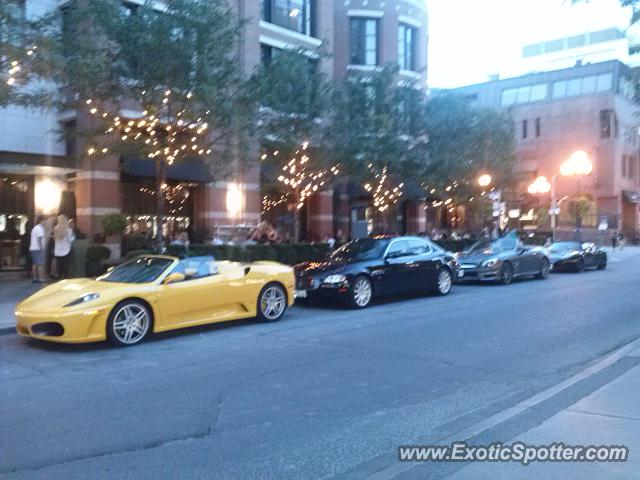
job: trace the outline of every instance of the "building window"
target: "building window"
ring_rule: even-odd
[[[260,44],[261,52],[261,62],[263,66],[269,66],[271,63],[277,56],[281,51],[279,48],[264,44]]]
[[[600,113],[600,127],[601,137],[603,139],[616,137],[618,128],[617,118],[615,112],[612,110],[601,110]]]
[[[613,84],[613,77],[611,73],[595,75],[566,80],[562,80],[554,82],[552,96],[554,99],[599,93],[611,91]]]
[[[528,122],[527,120],[523,120],[522,123],[522,139],[527,139],[528,135]]]
[[[628,158],[629,163],[628,166],[628,177],[629,179],[634,180],[636,177],[637,172],[636,171],[637,161],[637,157],[634,155],[629,155]]]
[[[378,65],[378,20],[367,18],[350,18],[350,64],[355,65]]]
[[[621,168],[621,174],[622,178],[626,178],[627,176],[627,159],[628,159],[627,155],[622,155]]]
[[[315,2],[312,0],[261,0],[261,19],[273,24],[299,33],[311,36],[315,35]]]
[[[545,100],[547,97],[548,88],[547,84],[536,84],[515,88],[505,89],[502,93],[502,106],[506,106],[514,104],[522,104]]]
[[[541,124],[540,117],[537,117],[535,120],[535,134],[536,138],[539,138],[541,135]]]
[[[415,71],[416,68],[415,61],[417,29],[400,23],[398,31],[398,60],[401,69]]]

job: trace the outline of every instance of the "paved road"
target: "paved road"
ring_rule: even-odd
[[[296,307],[278,324],[237,323],[162,335],[132,349],[114,349],[100,345],[78,347],[45,344],[8,335],[0,336],[0,478],[121,478],[144,479],[183,478],[362,478],[392,462],[398,444],[437,442],[583,370],[592,361],[640,336],[638,280],[640,255],[629,255],[624,261],[612,262],[608,271],[552,275],[549,280],[520,281],[508,287],[485,285],[458,285],[448,298],[420,297],[380,303],[361,313],[333,308]],[[529,427],[532,419],[523,419],[502,432],[505,441]],[[550,401],[538,415],[549,417],[564,406]],[[580,395],[590,393],[584,384]]]

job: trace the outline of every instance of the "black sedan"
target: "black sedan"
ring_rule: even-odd
[[[366,308],[375,297],[421,291],[427,291],[442,295],[448,294],[457,277],[458,267],[455,256],[427,239],[416,237],[377,237],[353,240],[335,251],[324,261],[298,264],[295,268],[297,298],[317,299],[321,298],[345,300],[352,308]]]
[[[511,283],[513,279],[520,277],[534,276],[546,280],[550,271],[550,262],[547,251],[541,247],[525,246],[519,239],[510,236],[492,240],[482,240],[477,242],[464,252],[458,255],[458,260],[460,264],[460,279],[487,281],[495,281],[507,285]]]
[[[598,247],[593,243],[589,242],[581,243],[574,241],[560,241],[552,244],[549,248],[551,264],[554,271],[566,271],[581,272],[586,268],[606,269],[607,264],[607,255],[604,249]]]

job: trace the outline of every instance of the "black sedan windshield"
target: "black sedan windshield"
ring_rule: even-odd
[[[351,261],[363,261],[381,258],[389,242],[389,239],[377,239],[363,238],[351,241],[338,249],[331,254],[331,259],[345,259]]]
[[[120,265],[110,272],[97,279],[100,281],[119,283],[146,283],[155,281],[173,262],[172,259],[155,257],[140,257]]]
[[[581,250],[581,245],[577,242],[573,242],[568,241],[564,242],[558,242],[553,244],[549,247],[549,251],[554,252],[563,252],[575,250]]]
[[[500,251],[511,250],[515,249],[517,243],[517,239],[508,237],[504,237],[494,240],[482,240],[477,242],[470,247],[469,251],[489,250],[496,251]]]

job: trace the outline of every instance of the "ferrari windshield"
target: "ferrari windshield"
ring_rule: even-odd
[[[495,252],[499,251],[514,250],[517,244],[517,238],[510,238],[504,237],[494,240],[482,240],[477,242],[470,247],[469,251],[491,250]]]
[[[389,242],[389,239],[376,239],[364,238],[351,241],[338,249],[331,254],[331,259],[344,259],[352,261],[363,261],[381,258]]]
[[[124,263],[118,266],[110,272],[98,278],[99,281],[119,283],[146,283],[155,281],[173,262],[171,259],[158,257],[139,257]]]
[[[563,252],[575,250],[581,250],[581,245],[577,242],[566,241],[564,242],[558,242],[553,244],[549,247],[549,251],[554,252]]]

